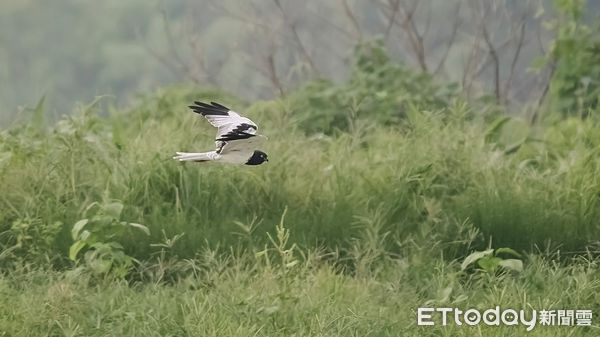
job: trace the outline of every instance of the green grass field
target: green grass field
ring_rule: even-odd
[[[49,127],[41,120],[43,105],[31,110],[24,122],[0,132],[0,336],[598,336],[600,332],[597,317],[590,327],[537,327],[528,333],[523,326],[417,326],[417,308],[426,306],[488,309],[495,307],[530,310],[587,309],[600,316],[600,277],[598,252],[600,233],[600,127],[594,118],[574,118],[538,127],[504,114],[500,108],[483,102],[468,102],[421,77],[393,81],[402,68],[387,64],[380,73],[358,69],[344,86],[320,81],[309,83],[283,99],[247,104],[215,90],[176,86],[143,97],[135,107],[101,113],[91,103]],[[179,163],[171,159],[175,151],[210,151],[215,132],[205,120],[186,109],[193,100],[214,100],[243,112],[258,123],[269,140],[264,149],[271,161],[258,167]],[[495,252],[468,265],[463,263],[470,254],[490,248]]]
[[[416,326],[416,308],[427,305],[485,309],[497,305],[503,308],[525,309],[536,308],[588,308],[598,312],[600,277],[597,263],[580,259],[561,266],[535,255],[527,257],[525,270],[518,275],[504,275],[464,274],[455,263],[431,256],[423,246],[420,253],[379,263],[379,268],[348,275],[320,261],[317,253],[289,269],[274,263],[271,267],[250,258],[219,259],[210,251],[202,251],[197,259],[180,262],[158,261],[143,271],[145,281],[96,280],[81,268],[60,272],[21,267],[0,279],[2,302],[0,309],[0,326],[5,336],[597,336],[599,327],[537,327],[527,333],[524,326],[476,327],[455,326],[452,322],[448,326],[420,327]],[[173,280],[169,274],[176,265],[186,271],[186,275]]]

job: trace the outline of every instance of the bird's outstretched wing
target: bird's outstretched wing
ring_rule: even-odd
[[[255,136],[258,128],[254,122],[247,118],[240,116],[235,112],[224,106],[214,102],[208,104],[196,101],[195,105],[189,106],[193,111],[204,116],[212,125],[218,128],[216,138],[218,150],[224,146],[223,142],[228,142],[238,140],[247,139]]]

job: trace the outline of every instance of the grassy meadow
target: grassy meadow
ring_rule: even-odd
[[[416,74],[368,49],[359,55],[347,83],[311,81],[283,98],[249,104],[215,89],[179,85],[143,95],[133,107],[104,112],[93,103],[80,106],[51,126],[43,120],[43,100],[0,134],[0,336],[598,336],[600,329],[596,315],[591,327],[537,327],[529,333],[523,326],[417,326],[417,308],[424,307],[543,309],[589,309],[600,316],[600,155],[600,125],[592,110],[589,118],[571,117],[531,127],[528,120],[512,117],[485,99],[467,102],[450,86],[440,85],[427,76]],[[194,100],[217,101],[249,116],[270,139],[262,150],[269,154],[269,162],[257,167],[180,163],[171,159],[176,151],[210,151],[215,131],[206,121],[186,108]],[[495,249],[472,263],[464,263],[470,253]]]

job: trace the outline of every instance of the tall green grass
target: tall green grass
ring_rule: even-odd
[[[34,111],[32,121],[0,132],[0,336],[58,335],[283,336],[415,336],[471,336],[520,336],[519,328],[416,327],[415,309],[427,305],[486,308],[589,309],[598,312],[598,242],[600,238],[600,126],[594,118],[566,120],[534,129],[519,119],[505,116],[495,106],[467,102],[423,76],[414,76],[375,53],[372,61],[360,57],[349,83],[340,85],[321,81],[310,83],[285,98],[248,105],[216,90],[177,85],[142,97],[136,107],[101,114],[93,104],[80,106],[52,127],[41,122],[43,100]],[[210,151],[216,130],[185,106],[196,100],[218,101],[248,115],[270,139],[263,149],[271,161],[258,167],[176,162],[171,158],[176,151]],[[498,268],[500,257],[491,266],[460,268],[465,257],[477,249],[509,247],[523,253],[524,268]],[[79,254],[69,254],[75,222],[95,216],[85,240],[80,227],[75,239],[88,243]],[[562,329],[537,328],[530,336],[593,335],[593,328]],[[119,228],[120,221],[145,225],[151,234],[147,235],[134,226]]]
[[[153,235],[144,238],[133,232],[122,239],[128,253],[142,259],[152,253],[151,243],[160,241],[163,231],[169,236],[185,232],[177,254],[191,258],[200,247],[230,246],[240,242],[238,223],[254,222],[255,246],[264,243],[264,233],[273,229],[284,209],[289,208],[288,219],[294,226],[293,241],[303,247],[346,251],[358,240],[375,230],[388,250],[397,250],[397,242],[429,223],[449,242],[462,239],[454,229],[467,221],[482,233],[474,246],[484,247],[491,240],[495,245],[527,250],[549,245],[569,251],[581,251],[599,238],[599,147],[598,126],[591,121],[572,120],[544,131],[537,131],[540,141],[524,143],[516,153],[505,154],[495,142],[490,142],[488,124],[465,103],[457,101],[446,108],[430,111],[411,108],[402,122],[386,125],[348,114],[348,130],[326,135],[299,128],[296,122],[301,114],[288,100],[260,102],[249,108],[226,96],[221,102],[247,113],[270,139],[264,149],[272,160],[258,168],[213,164],[181,164],[170,159],[175,151],[202,151],[211,149],[214,129],[185,107],[190,101],[201,99],[219,99],[215,92],[175,87],[147,99],[136,108],[126,111],[113,111],[108,118],[98,116],[92,106],[84,106],[49,129],[25,125],[1,132],[0,201],[3,211],[0,217],[1,241],[5,248],[15,247],[15,254],[21,256],[65,256],[71,242],[70,229],[91,203],[116,200],[124,204],[123,220],[147,225]]]
[[[462,272],[457,261],[447,261],[436,255],[430,245],[413,245],[407,257],[391,259],[375,270],[364,271],[354,276],[343,273],[324,261],[324,257],[316,251],[304,253],[297,264],[285,266],[273,250],[269,263],[261,256],[257,258],[247,255],[224,258],[214,251],[204,249],[196,258],[176,263],[160,261],[138,268],[142,282],[129,282],[117,279],[98,279],[81,266],[64,273],[28,265],[19,267],[0,277],[0,334],[8,336],[99,336],[116,335],[141,336],[470,336],[596,336],[597,324],[591,327],[549,327],[538,324],[532,331],[526,332],[524,326],[458,326],[451,320],[447,326],[442,326],[439,317],[435,326],[420,327],[416,325],[416,307],[439,307],[476,308],[482,311],[497,305],[504,309],[525,310],[530,315],[531,310],[588,309],[596,313],[600,310],[598,261],[581,258],[569,260],[569,266],[559,265],[549,259],[534,255],[529,256],[524,270],[521,274],[504,273],[499,275]],[[173,278],[174,267],[184,272]],[[168,259],[171,253],[168,249],[163,257]]]

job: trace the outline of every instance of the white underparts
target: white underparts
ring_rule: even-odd
[[[181,161],[213,161],[218,160],[221,156],[214,151],[210,151],[212,152],[198,153],[194,153],[176,152],[178,155],[172,158]]]

